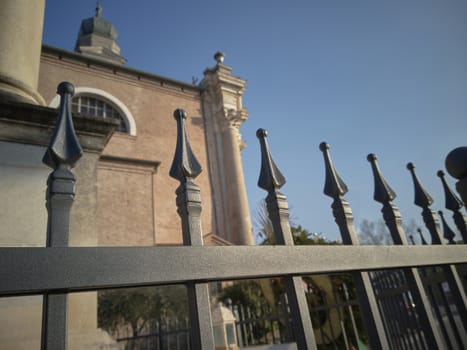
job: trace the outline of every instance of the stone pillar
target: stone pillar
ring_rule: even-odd
[[[4,96],[8,99],[21,102],[44,105],[46,103],[37,91],[44,14],[45,4],[45,0],[2,0],[0,3],[0,96]]]
[[[206,125],[207,145],[213,197],[214,203],[214,226],[216,230],[215,234],[235,244],[242,245],[254,245],[252,228],[242,165],[241,152],[244,146],[239,129],[241,125],[247,118],[247,112],[242,105],[242,97],[245,87],[246,81],[232,75],[232,68],[223,64],[223,55],[219,53],[215,57],[218,63],[214,68],[205,70],[201,86],[204,90],[202,95],[203,111]]]

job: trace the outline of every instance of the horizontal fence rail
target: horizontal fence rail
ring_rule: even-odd
[[[272,225],[275,246],[203,246],[203,233],[201,227],[201,191],[194,179],[203,171],[190,146],[185,128],[186,112],[179,109],[174,114],[177,125],[177,144],[169,175],[180,182],[176,195],[176,204],[181,223],[183,246],[157,247],[68,247],[70,212],[75,194],[75,178],[71,170],[83,153],[74,131],[70,105],[74,90],[71,83],[61,83],[58,88],[61,99],[57,125],[43,161],[53,169],[48,181],[46,204],[48,214],[47,247],[0,247],[0,297],[43,294],[41,350],[62,350],[67,348],[67,315],[68,293],[130,287],[184,284],[187,288],[190,325],[189,334],[191,349],[215,349],[208,282],[280,277],[284,283],[291,324],[298,349],[316,349],[321,336],[315,334],[310,314],[317,311],[310,308],[301,276],[349,272],[355,286],[357,300],[372,349],[406,349],[418,342],[421,348],[438,349],[455,349],[467,346],[463,338],[467,325],[465,285],[466,281],[467,251],[464,244],[455,244],[455,233],[448,228],[442,213],[443,232],[435,213],[429,208],[433,201],[415,173],[413,163],[408,164],[414,183],[416,204],[422,208],[422,217],[431,236],[432,245],[408,246],[399,210],[392,202],[397,197],[382,175],[374,154],[368,155],[375,181],[375,200],[383,205],[382,214],[395,246],[360,246],[350,205],[344,198],[348,188],[337,172],[331,160],[328,144],[322,143],[320,148],[324,156],[326,172],[324,193],[333,199],[332,208],[344,245],[320,246],[295,246],[289,220],[287,197],[279,191],[286,181],[271,157],[265,129],[257,131],[261,149],[261,172],[258,185],[269,193],[266,199],[268,215]],[[451,151],[446,163],[448,171],[458,180],[456,187],[465,203],[467,197],[466,157],[467,147]],[[440,170],[439,175],[446,194],[446,208],[454,212],[453,219],[465,242],[467,221],[460,211],[462,203],[449,188]],[[401,327],[401,321],[413,326],[407,330]],[[443,245],[443,236],[451,244]]]
[[[467,251],[463,245],[451,245],[449,246],[271,246],[147,247],[98,247],[0,248],[0,272],[1,288],[0,295],[5,296],[42,293],[46,291],[56,292],[61,290],[69,292],[110,288],[195,282],[268,277],[287,275],[301,275],[362,270],[367,271],[394,268],[432,266],[463,263],[467,263]],[[173,272],[177,265],[177,273]]]

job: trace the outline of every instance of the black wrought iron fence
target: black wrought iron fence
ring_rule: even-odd
[[[402,220],[398,208],[392,203],[396,195],[382,176],[374,155],[369,156],[375,179],[375,200],[382,204],[382,214],[394,242],[393,246],[359,246],[349,203],[344,198],[347,188],[332,163],[327,143],[321,144],[326,169],[325,194],[331,197],[333,214],[342,236],[343,246],[294,246],[290,229],[287,197],[279,191],[286,180],[272,160],[265,130],[258,129],[262,158],[259,186],[267,191],[266,204],[274,229],[276,246],[249,247],[245,246],[204,247],[200,222],[201,202],[200,190],[194,181],[202,170],[190,147],[184,125],[186,114],[182,109],[175,111],[178,132],[177,145],[170,175],[180,182],[176,195],[177,209],[181,219],[184,247],[68,247],[70,209],[74,198],[75,179],[71,170],[82,154],[81,148],[74,132],[70,104],[74,86],[63,82],[57,89],[62,98],[56,129],[43,161],[53,169],[49,178],[47,194],[48,226],[46,248],[0,248],[0,296],[42,294],[43,300],[42,349],[67,349],[67,302],[69,293],[110,288],[176,284],[186,284],[190,311],[190,343],[192,349],[215,349],[207,282],[237,279],[281,277],[284,282],[290,313],[291,326],[298,349],[318,349],[319,332],[315,332],[301,276],[313,274],[350,273],[355,287],[359,308],[370,347],[374,349],[461,349],[467,346],[461,334],[466,334],[467,321],[466,308],[467,302],[460,265],[467,263],[467,253],[464,246],[457,244],[444,245],[442,232],[436,214],[429,208],[432,200],[421,185],[412,165],[408,166],[415,184],[415,203],[422,208],[422,215],[432,239],[432,246],[409,246],[402,227]],[[448,170],[458,179],[457,188],[465,203],[467,196],[467,148],[460,148],[447,156]],[[449,188],[446,192],[446,208],[453,211],[456,224],[465,242],[467,236],[465,218],[461,212],[462,203]],[[404,309],[409,336],[397,341],[392,337],[405,330],[390,323],[393,317],[403,314]],[[375,288],[370,275],[371,271],[383,271],[382,283],[392,279],[390,287]],[[385,290],[397,292],[401,295],[385,303]],[[403,275],[404,288],[393,279]],[[419,332],[412,332],[410,326],[416,324]],[[436,286],[431,296],[430,286]],[[426,281],[436,279],[435,285]],[[430,273],[435,266],[436,274]]]
[[[318,349],[345,349],[358,348],[359,344],[367,343],[367,336],[362,326],[362,321],[354,287],[349,275],[315,275],[306,277],[303,282]],[[236,328],[239,345],[244,347],[267,344],[281,344],[294,342],[293,331],[290,324],[290,313],[286,295],[282,295],[274,306],[264,303],[252,306],[247,306],[240,304],[227,304],[233,312],[236,318]]]
[[[188,320],[182,320],[175,319],[171,320],[166,320],[158,322],[155,322],[148,327],[145,332],[137,336],[126,337],[117,339],[117,342],[122,345],[124,350],[190,350],[190,329]]]

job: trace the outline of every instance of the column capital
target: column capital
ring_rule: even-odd
[[[231,126],[235,127],[238,129],[248,118],[248,114],[247,110],[243,108],[239,110],[231,109],[224,108],[224,113]]]

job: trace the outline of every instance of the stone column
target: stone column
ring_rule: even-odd
[[[247,118],[247,112],[242,105],[242,97],[245,87],[246,81],[232,75],[232,68],[223,64],[223,55],[219,53],[215,56],[218,65],[211,69],[206,69],[204,78],[201,84],[203,88],[203,112],[206,124],[207,144],[213,199],[214,215],[215,219],[214,226],[216,230],[215,234],[235,244],[242,245],[254,245],[251,221],[243,172],[243,167],[241,157],[241,151],[244,146],[239,129],[241,125]]]
[[[35,104],[45,105],[45,102],[37,91],[39,69],[45,4],[45,0],[2,0],[0,3],[0,96],[3,96],[11,100]]]

